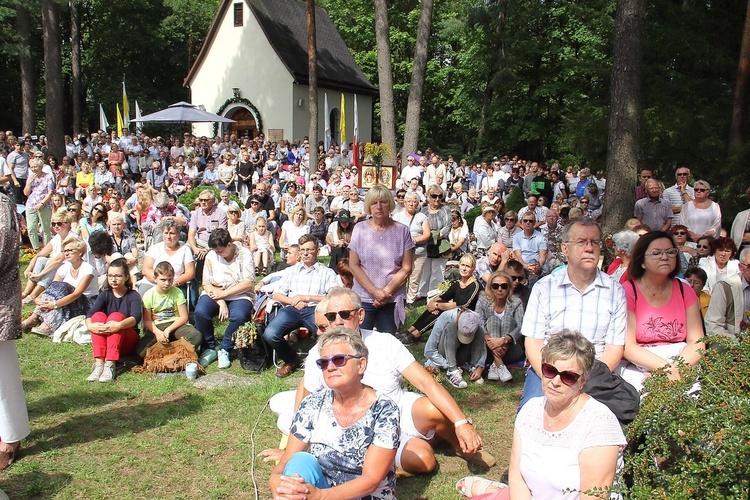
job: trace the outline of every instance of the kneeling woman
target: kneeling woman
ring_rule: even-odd
[[[116,364],[122,355],[133,354],[139,340],[138,328],[142,315],[140,295],[133,289],[127,263],[124,259],[116,259],[110,263],[107,269],[107,284],[87,314],[86,324],[91,333],[94,362],[94,367],[87,381],[111,382],[115,378]]]
[[[320,358],[316,362],[329,389],[322,389],[307,396],[301,403],[292,423],[287,447],[280,461],[271,474],[269,485],[274,498],[361,498],[395,499],[395,472],[394,461],[399,442],[399,412],[396,403],[362,383],[367,364],[368,350],[358,332],[344,327],[335,327],[319,337]]]
[[[42,335],[49,336],[64,323],[74,317],[85,314],[90,305],[89,300],[94,298],[98,292],[98,288],[95,269],[87,262],[83,261],[86,248],[86,243],[74,234],[67,237],[63,243],[63,252],[66,261],[60,266],[48,288],[38,297],[34,301],[36,305],[33,314],[22,323],[23,330],[28,330],[37,325],[32,332]]]

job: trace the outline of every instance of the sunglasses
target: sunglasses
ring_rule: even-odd
[[[346,354],[338,354],[328,358],[319,358],[316,362],[317,366],[322,370],[327,370],[329,363],[333,363],[334,366],[338,368],[345,366],[349,359],[360,359],[362,356],[358,356]]]
[[[579,380],[582,375],[575,372],[569,371],[559,371],[556,367],[551,364],[547,363],[542,363],[542,373],[545,378],[549,379],[553,379],[559,375],[562,383],[567,386],[572,386]]]
[[[675,175],[680,176],[687,176],[690,174],[686,173],[678,173]]]
[[[397,195],[396,198],[399,199],[403,199],[406,197],[403,195]]]
[[[510,286],[508,283],[492,283],[490,287],[494,290],[502,289],[503,290],[508,290]]]
[[[51,225],[54,227],[60,227],[65,223],[58,221],[54,222],[51,222]]]
[[[522,223],[534,223],[537,221],[533,220],[522,220]]]
[[[696,248],[705,249],[710,249],[710,246],[706,245],[696,245]]]
[[[444,195],[440,194],[432,194],[429,196],[433,199],[444,199]]]
[[[517,220],[513,218],[505,218],[504,220],[507,222],[511,222],[511,221],[515,222]]]
[[[337,316],[341,317],[342,320],[347,320],[359,309],[352,309],[350,310],[344,310],[336,312],[329,312],[324,315],[326,319],[330,322],[336,321]]]
[[[511,279],[515,282],[521,282],[526,278],[523,276],[511,276]]]
[[[694,192],[706,192],[710,191],[708,189],[700,188],[694,188]]]
[[[687,235],[687,232],[685,231],[675,231],[673,234],[676,236],[682,236]]]

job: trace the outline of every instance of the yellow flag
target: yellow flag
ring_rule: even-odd
[[[119,102],[116,106],[117,128],[117,137],[121,137],[123,133],[123,119],[120,111]]]
[[[344,93],[341,94],[340,113],[340,146],[342,146],[342,150],[344,149],[343,145],[345,145],[347,140],[346,131],[346,123],[345,102],[345,98]]]
[[[122,92],[123,96],[122,98],[123,102],[123,124],[124,128],[129,128],[130,123],[129,106],[125,85],[125,83],[123,80],[123,88]],[[118,136],[122,136],[119,133]]]

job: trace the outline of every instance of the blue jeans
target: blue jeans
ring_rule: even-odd
[[[218,303],[206,295],[201,295],[196,306],[195,313],[195,326],[201,334],[203,338],[204,349],[216,349],[213,320],[219,313],[219,307]],[[240,299],[236,300],[227,301],[227,305],[229,310],[229,323],[225,330],[220,346],[220,348],[229,352],[234,348],[233,333],[242,325],[252,319],[253,309],[252,301]]]
[[[363,302],[363,308],[365,312],[365,318],[360,328],[367,330],[371,330],[376,329],[380,332],[395,334],[397,330],[394,317],[395,303],[388,303],[379,308],[375,308],[372,303]]]
[[[521,399],[517,411],[518,411],[531,399],[535,397],[539,397],[544,395],[542,389],[541,380],[531,366],[527,370],[527,371]]]
[[[291,348],[283,337],[296,329],[304,326],[314,335],[317,331],[314,319],[315,306],[309,306],[299,310],[290,305],[280,309],[276,316],[265,329],[263,336],[266,341],[276,352],[279,358],[288,363],[297,363],[298,356],[295,350]]]
[[[320,489],[324,489],[331,488],[318,461],[314,456],[307,452],[299,452],[294,454],[287,463],[283,472],[284,476],[292,476],[297,473],[304,479],[306,483]]]

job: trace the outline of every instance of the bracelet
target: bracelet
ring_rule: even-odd
[[[58,308],[57,304],[57,300],[55,298],[53,301],[53,308],[56,309]]]
[[[473,421],[469,418],[468,417],[454,422],[454,428],[457,428],[462,425],[466,424],[473,425]]]

